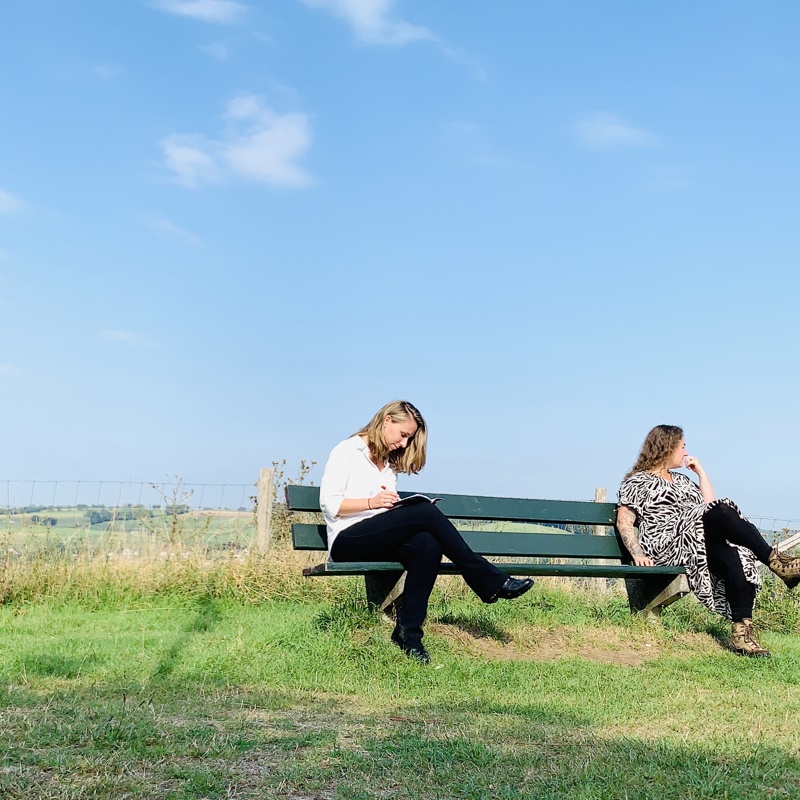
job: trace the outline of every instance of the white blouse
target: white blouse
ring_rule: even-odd
[[[371,461],[368,447],[360,436],[356,435],[339,443],[330,453],[320,485],[320,505],[327,527],[329,552],[337,535],[349,526],[383,512],[389,509],[369,509],[345,516],[337,515],[343,499],[369,498],[383,490],[396,491],[396,473],[386,464],[381,470]]]

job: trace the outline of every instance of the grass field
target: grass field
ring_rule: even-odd
[[[38,512],[35,516],[56,521],[56,525],[31,523],[31,513],[5,513],[0,516],[0,551],[10,547],[16,553],[29,554],[56,549],[72,552],[82,551],[87,549],[128,556],[151,555],[158,553],[162,548],[178,541],[185,546],[223,547],[232,546],[247,549],[256,537],[255,512],[220,509],[210,510],[192,510],[175,516],[162,509],[111,509],[91,507],[81,509],[74,507],[50,507]],[[112,515],[112,519],[91,524],[89,513],[102,511]]]
[[[757,615],[774,658],[755,661],[736,657],[724,648],[727,626],[687,597],[664,612],[664,626],[629,618],[623,595],[539,585],[521,600],[486,607],[465,591],[459,579],[444,579],[434,594],[426,641],[434,662],[426,668],[409,661],[389,642],[389,625],[366,611],[358,579],[301,580],[297,554],[285,553],[270,558],[188,563],[38,565],[40,573],[27,581],[21,571],[4,574],[5,605],[0,607],[0,797],[12,799],[67,798],[283,798],[325,800],[380,798],[766,798],[800,796],[800,615],[797,599],[772,584],[764,594]]]

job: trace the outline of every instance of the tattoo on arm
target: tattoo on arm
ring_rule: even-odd
[[[636,516],[635,512],[628,506],[620,506],[617,513],[617,528],[624,543],[629,552],[633,556],[642,556],[644,553],[639,543],[638,536],[635,528]]]

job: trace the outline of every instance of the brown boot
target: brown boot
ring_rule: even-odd
[[[730,644],[731,649],[735,654],[753,657],[768,657],[772,654],[760,645],[755,639],[753,635],[753,624],[752,619],[747,618],[740,622],[734,622],[732,625],[732,632]]]
[[[790,590],[800,583],[800,558],[793,557],[774,548],[769,555],[768,564],[769,569],[781,578]]]

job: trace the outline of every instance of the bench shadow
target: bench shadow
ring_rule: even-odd
[[[479,620],[452,612],[446,612],[436,616],[432,621],[456,628],[477,639],[488,638],[506,645],[512,641],[512,637],[500,626],[490,619],[483,619]]]

